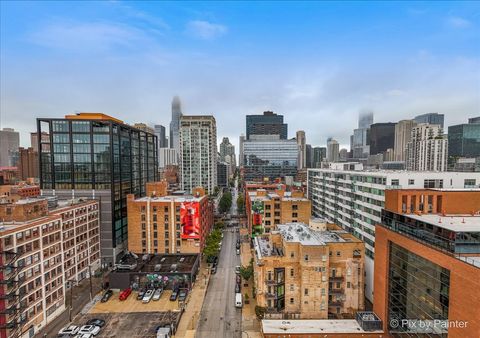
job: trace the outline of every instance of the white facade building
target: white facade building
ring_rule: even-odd
[[[448,139],[443,134],[443,128],[439,125],[421,124],[412,128],[411,139],[407,146],[407,169],[415,171],[447,171],[448,146]]]
[[[346,230],[352,233],[365,242],[366,254],[365,264],[366,268],[366,286],[365,295],[371,302],[373,297],[373,267],[375,232],[375,225],[381,222],[381,211],[384,206],[385,199],[384,194],[386,189],[422,189],[427,188],[450,189],[457,189],[472,188],[473,179],[477,188],[480,184],[480,173],[466,172],[422,172],[400,171],[366,171],[344,170],[340,169],[308,169],[308,197],[312,202],[312,214],[316,217],[326,218],[328,221],[336,223]]]
[[[216,122],[213,116],[200,115],[196,116],[189,116],[183,115],[180,120],[180,158],[181,188],[191,194],[193,188],[198,187],[203,187],[208,194],[212,194],[217,183],[217,143]]]

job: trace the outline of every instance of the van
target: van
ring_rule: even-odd
[[[240,249],[236,249],[236,254],[239,255],[240,255]]]
[[[236,293],[235,298],[235,307],[240,308],[242,308],[243,304],[242,298],[242,294],[240,293]]]

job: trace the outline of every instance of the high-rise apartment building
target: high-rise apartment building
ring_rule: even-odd
[[[308,197],[312,202],[312,214],[316,217],[326,218],[330,222],[337,224],[365,242],[366,250],[366,290],[365,295],[371,302],[373,298],[373,264],[375,241],[375,224],[381,223],[381,211],[385,204],[385,191],[393,189],[422,189],[426,188],[445,189],[462,189],[476,187],[480,182],[480,173],[438,172],[388,171],[362,171],[361,165],[354,170],[344,170],[340,168],[322,169],[308,169]]]
[[[407,145],[407,169],[414,171],[447,171],[448,139],[444,136],[442,127],[439,125],[420,124],[412,128],[411,140]]]
[[[266,111],[261,115],[246,115],[246,140],[250,139],[251,135],[280,135],[280,139],[288,139],[288,129],[287,124],[283,122],[283,115],[279,115],[270,111]]]
[[[405,162],[407,160],[406,151],[407,145],[411,139],[412,129],[417,123],[413,120],[401,120],[395,125],[394,148],[394,161],[401,161]]]
[[[236,161],[235,148],[233,144],[231,144],[228,137],[224,137],[221,142],[220,145],[220,150],[219,154],[220,156],[219,158],[221,162],[226,162],[229,166],[229,176],[232,176],[236,169]]]
[[[225,162],[218,161],[217,164],[217,186],[220,187],[224,187],[224,188],[228,187],[229,181],[229,172],[230,172],[229,168],[229,164]]]
[[[304,130],[300,130],[296,132],[296,138],[298,149],[298,158],[297,165],[299,170],[305,169],[307,167],[306,164],[307,161],[306,156],[306,139]]]
[[[113,263],[126,247],[128,232],[126,195],[131,194],[140,197],[145,195],[145,183],[158,180],[157,143],[155,135],[132,127],[113,117],[99,113],[81,113],[74,115],[68,115],[63,118],[37,118],[38,133],[49,133],[50,139],[41,141],[39,154],[40,184],[43,194],[67,198],[78,197],[101,198],[101,240],[102,257],[109,263]]]
[[[254,272],[257,304],[266,308],[266,316],[276,318],[283,315],[287,318],[318,319],[337,318],[352,318],[357,311],[364,310],[364,244],[352,235],[333,224],[328,224],[322,219],[313,219],[306,223],[294,223],[278,224],[276,230],[267,235],[254,238],[255,257]]]
[[[415,122],[419,124],[422,123],[433,124],[440,125],[443,129],[444,127],[444,114],[434,113],[426,113],[428,114],[419,115],[414,118]]]
[[[19,133],[14,130],[15,129],[9,128],[3,128],[0,132],[0,167],[15,166],[16,162],[19,145]]]
[[[99,205],[98,201],[77,200],[59,201],[53,204],[44,199],[22,199],[13,203],[0,203],[0,256],[2,267],[0,278],[0,337],[31,337],[36,334],[49,323],[55,320],[66,308],[65,294],[68,285],[79,282],[100,267],[100,252]]]
[[[180,129],[180,119],[182,116],[182,110],[180,98],[177,96],[175,96],[172,101],[172,106],[171,104],[172,112],[172,119],[170,125],[169,138],[170,148],[175,149],[179,154],[180,150],[180,137],[179,133]]]
[[[392,337],[478,337],[480,332],[479,310],[480,304],[480,262],[478,258],[480,254],[480,216],[472,211],[477,210],[480,203],[480,191],[424,190],[390,190],[385,192],[385,207],[382,211],[381,220],[376,226],[375,293],[373,308],[382,321],[385,333]]]
[[[205,190],[201,188],[193,189],[192,194],[180,195],[167,195],[167,182],[152,182],[147,185],[148,197],[135,198],[134,195],[128,195],[128,213],[129,223],[133,225],[129,229],[128,247],[129,251],[137,254],[178,253],[201,253],[205,245],[205,241],[213,224],[213,205],[205,194]]]
[[[339,143],[335,140],[333,138],[329,138],[327,141],[327,161],[330,162],[338,162],[339,160]]]
[[[385,152],[388,148],[394,149],[395,133],[395,123],[387,123],[376,123],[371,125],[368,136],[369,142],[370,155],[376,155]]]
[[[473,158],[480,157],[480,117],[469,119],[468,124],[461,124],[448,127],[448,156],[452,158],[461,158],[459,157]]]
[[[165,126],[161,125],[154,125],[154,132],[157,137],[158,143],[158,148],[168,148],[169,146],[167,140],[166,134],[166,130]]]
[[[297,141],[293,139],[288,140],[284,139],[280,139],[280,135],[251,135],[249,140],[243,141],[243,172],[244,180],[248,181],[261,180],[268,178],[273,180],[279,178],[283,178],[286,176],[295,176],[297,173],[298,149]]]
[[[239,165],[240,167],[244,165],[243,158],[244,160],[244,147],[245,137],[242,133],[239,138]]]
[[[306,144],[305,147],[306,166],[306,168],[310,168],[314,167],[314,158],[313,149],[312,145],[308,144]]]
[[[168,166],[174,165],[178,165],[178,159],[177,152],[175,149],[169,148],[160,148],[159,151],[159,165],[158,163],[159,168],[164,168]]]
[[[39,178],[38,163],[38,152],[34,151],[33,148],[26,148],[20,147],[18,150],[18,159],[16,165],[18,169],[18,174],[20,179],[25,181],[29,178]]]
[[[216,122],[214,116],[206,115],[189,116],[183,115],[180,120],[180,152],[181,186],[187,193],[191,193],[195,187],[203,187],[209,195],[213,192],[217,182],[217,137]]]

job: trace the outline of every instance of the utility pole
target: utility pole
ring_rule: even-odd
[[[73,321],[72,320],[73,301],[73,289],[74,283],[73,285],[73,280],[69,280],[70,290],[70,299],[69,316],[69,322]]]

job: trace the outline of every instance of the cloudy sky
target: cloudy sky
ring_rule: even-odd
[[[480,4],[473,2],[401,2],[397,3],[325,2],[258,2],[254,3],[196,2],[46,2],[1,1],[0,90],[1,127],[12,127],[20,131],[22,145],[29,146],[28,132],[35,130],[35,117],[58,117],[78,111],[99,111],[118,117],[129,123],[142,122],[167,125],[170,121],[170,101],[175,94],[181,97],[185,114],[212,114],[216,117],[219,137],[228,136],[237,145],[240,133],[245,133],[245,115],[271,110],[284,115],[292,138],[298,129],[306,130],[307,144],[324,145],[329,136],[337,138],[341,144],[348,145],[350,135],[357,124],[357,113],[363,109],[374,110],[375,122],[393,122],[427,112],[445,113],[447,125],[464,122],[469,117],[480,115]]]

